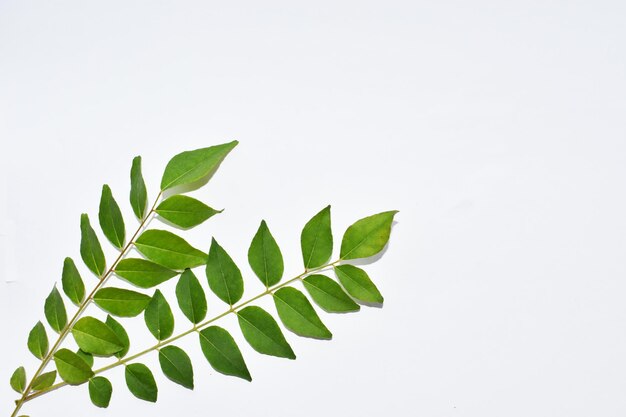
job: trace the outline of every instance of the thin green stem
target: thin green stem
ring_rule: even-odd
[[[139,234],[149,223],[153,217],[156,207],[163,193],[160,192],[148,214],[144,218],[135,232],[108,270],[101,276],[98,283],[85,299],[78,307],[78,309],[59,334],[59,336],[46,355],[24,391],[22,397],[16,401],[16,406],[10,417],[15,417],[25,402],[29,401],[29,398],[39,393],[30,394],[35,380],[43,372],[69,332],[85,310],[93,300],[94,295],[100,288],[104,286],[116,266],[127,254],[130,249],[134,244],[135,239]]]
[[[288,285],[296,281],[301,280],[308,275],[315,273],[334,266],[342,260],[335,261],[316,268],[308,269],[304,272],[284,282],[267,289],[263,292],[241,303],[236,305],[221,313],[199,324],[194,325],[192,328],[168,339],[162,341],[144,350],[103,367],[94,371],[94,374],[97,375],[132,361],[142,356],[159,349],[194,332],[198,332],[216,321],[221,319],[232,313],[234,314],[239,310],[265,296],[271,294],[279,289]],[[25,402],[32,400],[64,386],[69,385],[65,382],[61,382],[51,386],[45,390],[34,393],[25,397]]]

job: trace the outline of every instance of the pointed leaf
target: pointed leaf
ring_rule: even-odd
[[[332,339],[332,334],[322,322],[312,306],[304,294],[296,289],[291,287],[283,287],[274,293],[273,296],[279,316],[285,327],[298,335],[308,337],[320,339]]]
[[[147,189],[142,175],[141,160],[141,156],[136,156],[133,160],[130,175],[131,182],[130,195],[130,203],[134,213],[139,220],[143,220],[144,219],[147,206]]]
[[[66,382],[71,385],[78,385],[88,381],[94,374],[89,364],[75,353],[67,349],[61,349],[54,354],[54,359],[59,376]]]
[[[302,231],[301,236],[301,246],[304,265],[306,269],[315,268],[321,266],[329,260],[332,254],[333,244],[333,239],[331,227],[331,206],[329,205],[323,209],[307,222]]]
[[[149,330],[159,341],[167,339],[172,335],[174,328],[174,318],[170,307],[167,301],[159,290],[156,290],[151,300],[145,310],[144,316],[145,322]]]
[[[248,257],[249,263],[252,269],[257,276],[266,287],[272,286],[278,283],[282,277],[284,269],[283,258],[279,247],[271,234],[265,221],[263,220],[251,243],[248,253]]]
[[[334,268],[337,276],[342,285],[351,296],[357,300],[368,303],[381,304],[383,303],[384,299],[375,285],[371,280],[365,271],[352,265],[339,265]]]
[[[180,308],[183,313],[192,323],[196,324],[200,322],[206,317],[207,307],[206,295],[196,276],[190,269],[186,269],[181,276],[176,287],[176,294],[178,303]]]
[[[183,228],[190,228],[199,225],[214,215],[223,212],[214,209],[210,207],[198,200],[184,195],[174,195],[161,202],[155,211],[163,218],[173,224]]]
[[[194,386],[193,369],[191,361],[188,355],[181,349],[175,346],[170,345],[159,350],[159,361],[162,370],[166,377],[176,383],[181,385],[186,388],[193,390]]]
[[[93,299],[96,304],[105,311],[116,316],[123,317],[135,317],[145,310],[151,298],[147,295],[130,290],[112,287],[107,287],[97,291]]]
[[[243,334],[248,343],[258,352],[264,354],[291,359],[297,358],[283,335],[278,325],[271,315],[261,308],[256,306],[249,306],[237,312],[238,321]]]
[[[172,269],[180,269],[191,268],[205,264],[207,255],[203,252],[193,247],[182,238],[170,232],[163,230],[154,229],[145,231],[136,241],[135,245],[138,251],[151,260],[162,266]]]
[[[129,337],[124,327],[111,316],[107,315],[106,321],[106,325],[114,332],[123,346],[123,349],[116,353],[115,352],[115,356],[119,358],[123,358],[128,352],[130,347],[130,342]]]
[[[88,386],[90,398],[93,404],[98,407],[103,408],[107,408],[110,402],[112,394],[112,385],[110,381],[106,378],[101,376],[97,376],[89,380],[89,384]]]
[[[125,379],[130,392],[136,397],[143,400],[151,402],[157,402],[158,389],[153,375],[149,368],[143,364],[139,363],[135,363],[127,366],[125,370]]]
[[[24,392],[27,382],[25,369],[23,366],[16,369],[12,375],[10,379],[10,384],[13,389],[20,394]]]
[[[121,351],[124,347],[123,343],[119,339],[113,330],[104,323],[93,317],[84,317],[76,322],[72,329],[72,333],[77,344],[81,350],[94,355],[105,356],[109,356]]]
[[[136,286],[143,288],[150,288],[158,285],[176,276],[180,273],[164,267],[148,260],[135,258],[128,258],[120,261],[115,268],[115,273],[122,278]]]
[[[339,284],[327,276],[321,275],[311,275],[303,280],[303,284],[317,305],[328,312],[337,313],[359,311],[360,307],[351,297],[346,294]]]
[[[209,286],[214,293],[223,301],[231,306],[242,298],[243,292],[243,279],[240,270],[225,250],[219,245],[215,239],[212,239],[211,245],[206,266],[206,274]]]
[[[39,359],[43,359],[48,352],[48,340],[46,331],[44,325],[39,321],[33,328],[29,334],[27,345],[29,350],[33,355]]]
[[[77,357],[78,356],[86,362],[89,366],[89,367],[93,367],[94,362],[94,358],[92,354],[85,352],[80,349],[79,348],[76,352]]]
[[[87,214],[81,214],[81,236],[80,251],[81,257],[88,268],[99,277],[104,274],[106,267],[106,260],[97,236],[90,224],[89,219]]]
[[[394,216],[399,211],[389,211],[370,216],[359,220],[349,227],[343,236],[340,253],[340,257],[344,260],[366,258],[377,254],[384,248],[388,241]]]
[[[235,341],[228,331],[218,326],[211,326],[199,332],[200,343],[202,351],[212,367],[218,372],[227,375],[239,377],[248,381],[252,380],[249,372],[242,355]]]
[[[195,150],[183,152],[173,157],[167,165],[162,178],[161,185],[161,190],[163,191],[176,186],[190,184],[203,179],[216,170],[219,165],[228,154],[238,143],[237,141]]]
[[[67,323],[67,316],[62,297],[55,286],[45,301],[44,310],[46,318],[52,329],[59,333],[61,332]]]
[[[64,292],[71,301],[76,305],[80,305],[84,299],[85,291],[84,283],[74,262],[71,258],[67,257],[64,261],[62,275],[62,285]]]
[[[53,385],[56,379],[57,373],[56,371],[52,371],[40,375],[33,381],[31,389],[34,391],[40,391],[48,388]]]
[[[124,246],[125,236],[125,227],[123,217],[120,209],[112,194],[110,187],[106,183],[103,187],[101,197],[99,209],[99,220],[102,231],[112,244],[116,247],[120,249]]]

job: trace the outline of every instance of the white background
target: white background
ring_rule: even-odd
[[[134,399],[124,386],[121,368],[106,374],[114,381],[114,397],[108,411],[91,407],[85,387],[65,389],[28,404],[23,413],[33,416],[217,415],[246,416],[623,416],[626,412],[626,122],[626,3],[618,1],[470,1],[158,2],[0,1],[0,235],[1,415],[8,417],[15,394],[8,387],[9,375],[21,363],[32,373],[37,363],[25,348],[28,331],[43,315],[43,301],[59,277],[64,256],[78,256],[80,212],[89,213],[95,225],[101,184],[108,182],[127,216],[128,229],[136,227],[127,201],[129,165],[134,155],[143,154],[145,175],[152,198],[167,160],[178,152],[236,139],[241,142],[208,186],[191,194],[227,211],[184,236],[207,251],[212,235],[232,254],[246,275],[246,298],[262,290],[246,263],[247,246],[261,219],[266,219],[283,250],[287,277],[300,273],[299,233],[303,224],[326,204],[333,204],[333,226],[337,239],[355,219],[384,210],[400,209],[387,254],[367,268],[386,298],[385,307],[348,315],[321,315],[336,337],[329,343],[287,336],[298,356],[296,362],[258,355],[244,342],[231,317],[223,322],[238,340],[254,379],[252,383],[216,374],[203,359],[194,336],[180,343],[195,360],[196,390],[191,393],[163,378],[154,355],[143,360],[153,367],[160,389],[157,406]],[[133,334],[133,352],[154,342],[139,318],[125,321]],[[222,312],[222,303],[211,295],[210,312]],[[96,280],[81,266],[85,281],[92,287]],[[177,330],[188,327],[177,308]],[[110,258],[115,252],[103,241]]]

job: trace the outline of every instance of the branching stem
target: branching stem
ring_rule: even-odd
[[[157,205],[162,195],[160,191],[152,207],[148,213],[144,218],[135,232],[108,270],[99,278],[99,282],[79,306],[76,312],[59,334],[57,339],[43,359],[39,367],[31,379],[20,399],[16,401],[16,406],[10,417],[16,417],[23,404],[38,395],[51,390],[54,386],[42,391],[31,394],[32,387],[37,377],[40,376],[78,319],[93,300],[94,295],[99,289],[103,287],[119,262],[127,255],[139,233],[147,226],[153,217]]]
[[[334,266],[342,260],[338,260],[316,268],[309,269],[299,275],[265,290],[265,291],[239,304],[232,306],[227,310],[220,314],[192,327],[188,330],[160,342],[151,347],[94,371],[96,375],[125,364],[151,352],[156,351],[165,346],[192,333],[197,332],[208,326],[214,322],[232,313],[236,315],[237,311],[259,299],[274,292],[279,289],[297,281],[301,280],[308,275],[315,273]],[[65,382],[60,382],[44,390],[29,395],[24,398],[24,402],[32,400],[64,386],[69,385]]]

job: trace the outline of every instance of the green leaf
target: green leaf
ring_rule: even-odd
[[[207,307],[206,295],[196,276],[190,269],[186,269],[181,276],[176,287],[176,295],[179,306],[184,315],[193,323],[196,324],[200,322],[206,317]]]
[[[193,390],[194,386],[193,369],[191,361],[188,355],[181,349],[175,346],[170,345],[159,350],[159,361],[162,370],[166,377],[172,381],[183,386],[184,387]]]
[[[131,182],[130,195],[130,203],[134,213],[139,220],[143,220],[144,219],[147,206],[147,189],[142,175],[141,160],[141,156],[136,156],[133,160],[130,175]]]
[[[256,306],[249,306],[237,312],[238,321],[243,334],[248,343],[258,352],[263,354],[291,359],[297,358],[283,335],[278,325],[271,315],[261,308]]]
[[[380,213],[359,220],[349,227],[344,234],[341,245],[340,256],[342,260],[365,258],[375,255],[383,249],[389,240],[393,218],[398,211],[394,210]]]
[[[174,195],[161,202],[155,211],[163,218],[177,226],[184,228],[190,228],[199,225],[214,215],[223,212],[214,209],[206,205],[200,201],[190,197],[182,195]]]
[[[334,313],[352,312],[360,310],[360,306],[344,292],[340,285],[328,277],[323,275],[310,275],[303,280],[303,284],[317,305],[326,311]]]
[[[27,343],[29,351],[36,357],[39,359],[43,359],[48,352],[48,340],[46,331],[44,325],[39,321],[33,328],[29,334]]]
[[[213,173],[228,154],[238,143],[236,140],[232,142],[200,149],[183,152],[175,156],[168,162],[163,175],[161,183],[161,190],[163,191],[176,186],[190,184],[203,179]]]
[[[116,353],[115,352],[115,356],[119,358],[123,358],[128,352],[130,347],[130,342],[129,337],[126,331],[122,325],[111,316],[107,315],[106,321],[106,325],[114,332],[123,346],[123,349]]]
[[[159,290],[156,290],[151,300],[145,310],[144,316],[145,322],[149,330],[158,341],[164,340],[170,337],[174,330],[174,318],[170,307],[167,301]]]
[[[99,220],[102,230],[105,235],[114,246],[120,249],[123,248],[125,239],[125,227],[123,217],[120,209],[112,194],[110,187],[105,184],[102,189],[99,211]]]
[[[273,294],[274,301],[277,309],[278,314],[285,327],[298,335],[308,337],[320,339],[332,339],[332,334],[322,322],[312,306],[304,294],[296,289],[291,287],[283,287]]]
[[[113,330],[104,323],[93,317],[84,317],[77,321],[72,329],[72,333],[77,344],[81,350],[94,355],[105,356],[109,356],[121,351],[124,347],[123,343],[119,339]]]
[[[76,352],[77,357],[78,356],[86,362],[89,366],[89,367],[93,367],[94,362],[94,358],[92,354],[85,352],[80,349],[79,348]]]
[[[63,291],[72,302],[76,305],[80,305],[84,299],[85,291],[84,283],[74,262],[71,258],[67,257],[64,261],[62,275],[62,283]]]
[[[97,376],[89,380],[89,384],[88,386],[90,398],[93,404],[98,407],[103,408],[108,408],[112,394],[112,385],[110,381],[106,378],[101,376]]]
[[[278,283],[282,277],[284,270],[283,258],[279,247],[271,234],[265,221],[263,220],[251,243],[248,253],[248,260],[252,269],[266,287],[269,287]]]
[[[252,380],[251,376],[240,351],[235,341],[228,331],[218,326],[212,326],[199,331],[199,337],[201,348],[206,358],[210,364],[216,371],[226,375],[235,376],[250,381]]]
[[[57,371],[52,371],[40,375],[33,381],[31,389],[34,391],[40,391],[48,388],[53,385],[56,379]]]
[[[75,353],[67,349],[59,349],[54,355],[54,359],[59,376],[66,382],[71,385],[78,385],[88,381],[94,374],[88,363]]]
[[[104,274],[106,267],[106,260],[97,236],[90,224],[89,219],[87,214],[81,214],[81,236],[80,251],[81,257],[88,268],[99,277]]]
[[[139,363],[135,363],[127,366],[125,370],[125,379],[130,392],[136,397],[143,400],[151,402],[157,402],[158,389],[153,375],[149,368],[143,364]]]
[[[187,268],[191,268],[206,264],[206,254],[203,252],[193,247],[182,238],[168,231],[162,230],[154,229],[145,231],[137,240],[135,244],[138,251],[154,262],[168,268],[181,270]]]
[[[136,286],[143,288],[150,288],[158,285],[166,281],[179,274],[178,272],[144,259],[134,258],[128,258],[120,261],[115,268],[115,273],[122,278]]]
[[[143,312],[150,301],[150,296],[130,290],[112,287],[107,287],[97,291],[93,298],[95,303],[105,311],[116,316],[123,317],[134,317]]]
[[[12,375],[10,379],[10,384],[13,389],[20,394],[24,392],[27,382],[25,369],[23,366],[16,369]]]
[[[61,295],[55,286],[45,301],[44,310],[45,316],[52,329],[59,333],[61,332],[67,323],[67,316],[64,304]]]
[[[332,254],[333,244],[333,239],[331,227],[331,206],[329,205],[323,209],[307,222],[302,231],[301,236],[301,246],[304,265],[306,269],[315,268],[321,266],[329,260]]]
[[[365,271],[352,265],[339,265],[334,268],[336,274],[342,285],[351,296],[357,300],[367,303],[382,304],[384,299],[375,285],[371,280]]]
[[[219,245],[215,239],[212,239],[211,245],[206,266],[206,274],[209,286],[214,293],[223,301],[231,306],[242,298],[243,292],[243,279],[240,270],[225,250]]]

